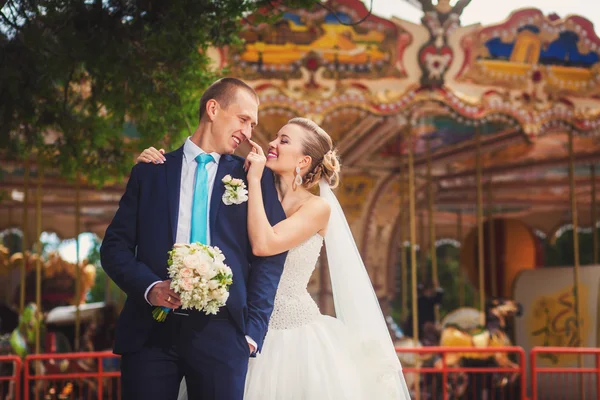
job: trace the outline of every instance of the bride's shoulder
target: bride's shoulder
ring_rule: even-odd
[[[302,208],[304,208],[311,212],[311,214],[316,215],[323,215],[328,217],[330,213],[330,206],[328,202],[324,199],[316,195],[312,195],[303,205]]]

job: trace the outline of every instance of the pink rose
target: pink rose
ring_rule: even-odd
[[[180,285],[183,290],[187,291],[191,291],[193,287],[191,278],[183,278]]]
[[[180,273],[181,277],[186,278],[191,278],[193,275],[193,270],[190,268],[186,268],[188,267],[184,268],[183,268]]]

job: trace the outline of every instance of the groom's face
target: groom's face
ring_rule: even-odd
[[[258,100],[254,94],[242,89],[238,89],[235,97],[227,107],[219,107],[213,120],[213,136],[215,144],[215,151],[222,154],[233,154],[241,143],[251,138],[253,129],[256,125],[258,121]]]

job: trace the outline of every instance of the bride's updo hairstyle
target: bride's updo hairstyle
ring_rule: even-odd
[[[304,154],[310,156],[312,161],[307,173],[302,177],[303,181],[302,187],[309,189],[318,184],[321,179],[325,179],[329,184],[331,188],[336,188],[339,184],[340,161],[337,155],[337,151],[333,146],[332,138],[317,124],[313,121],[305,118],[293,118],[287,123],[296,125],[304,129],[308,134],[303,142]]]

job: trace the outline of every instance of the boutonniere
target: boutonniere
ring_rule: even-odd
[[[229,205],[236,204],[240,204],[248,200],[246,185],[242,179],[232,178],[231,175],[226,175],[222,180],[225,187],[225,191],[222,197],[224,204]]]

